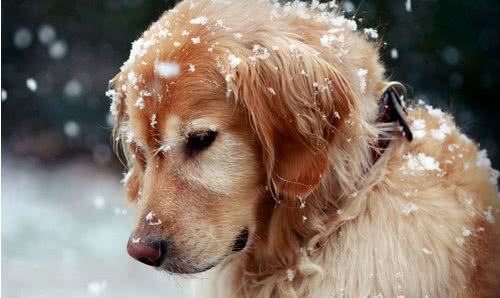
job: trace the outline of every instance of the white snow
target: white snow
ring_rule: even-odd
[[[426,123],[424,119],[415,119],[412,124],[411,129],[413,133],[413,136],[417,139],[423,138],[426,134],[426,132],[425,127],[426,129]]]
[[[49,50],[49,56],[54,59],[60,59],[66,56],[68,48],[68,46],[66,42],[62,40],[58,40],[52,43],[51,43],[48,50]]]
[[[288,269],[287,272],[287,277],[288,281],[293,281],[295,277],[295,271],[291,269]]]
[[[26,85],[29,90],[33,92],[36,92],[38,87],[37,81],[36,80],[32,78],[28,78],[26,81]]]
[[[411,0],[406,0],[405,5],[405,9],[407,12],[411,12],[412,10],[412,5]]]
[[[153,211],[151,211],[146,215],[145,219],[147,224],[150,225],[157,225],[161,224],[161,220],[156,218],[156,217]]]
[[[195,37],[190,40],[194,43],[192,44],[198,44],[202,41],[200,41],[200,37]]]
[[[177,41],[174,42],[174,47],[180,47],[181,45],[181,43]]]
[[[423,153],[419,153],[415,155],[409,153],[405,155],[404,154],[403,159],[407,161],[405,165],[401,169],[404,174],[414,175],[418,175],[423,171],[436,171],[441,172],[442,170],[440,169],[439,162],[432,157],[427,155]]]
[[[201,16],[190,20],[190,23],[193,24],[202,25],[206,25],[208,22],[208,18],[203,16]]]
[[[228,57],[231,68],[236,68],[239,64],[240,66],[241,60],[241,58],[234,56],[236,55],[230,54]]]
[[[493,213],[493,207],[491,206],[489,206],[485,212],[483,212],[484,215],[486,220],[490,223],[493,224],[495,223],[495,219]]]
[[[73,138],[77,137],[80,133],[80,128],[79,124],[72,120],[68,120],[64,125],[64,131],[65,135],[71,138]]]
[[[366,77],[367,73],[368,75],[368,70],[363,68],[361,68],[357,71],[357,75],[359,80],[359,84],[360,92],[363,94],[365,94],[367,86]]]
[[[96,297],[102,296],[107,288],[108,284],[107,281],[103,280],[104,281],[93,281],[89,283],[87,288],[90,295]]]
[[[271,95],[272,94],[274,97],[276,94],[276,93],[274,89],[270,87],[267,88],[267,89]]]
[[[169,62],[163,62],[157,61],[155,64],[155,73],[161,77],[164,78],[172,78],[178,76],[180,73],[180,67],[177,63]]]
[[[453,128],[448,125],[444,119],[443,119],[440,124],[440,127],[437,129],[432,129],[431,132],[431,136],[435,139],[441,141],[443,141],[446,137],[448,135],[452,133],[453,129]]]
[[[64,94],[68,97],[77,97],[81,95],[83,90],[82,86],[79,80],[75,79],[71,79],[65,84],[64,89]]]
[[[423,253],[427,255],[432,255],[432,251],[430,251],[430,250],[426,248],[422,248]]]
[[[144,109],[145,106],[143,97],[138,97],[134,105],[136,107],[140,110]]]
[[[32,34],[31,32],[28,28],[22,27],[18,29],[17,29],[14,34],[14,45],[19,49],[23,49],[27,48],[31,45],[32,41]]]
[[[491,162],[489,158],[488,157],[487,150],[485,149],[478,151],[477,159],[476,163],[477,167],[483,167],[490,168],[491,166]]]
[[[337,39],[338,38],[334,35],[327,34],[323,35],[322,35],[320,39],[320,44],[325,47],[331,47],[331,46]]]
[[[119,104],[120,106],[120,101],[118,93],[115,90],[111,89],[106,91],[105,95],[112,100],[110,106],[110,112],[112,116],[116,116],[118,112]]]
[[[56,37],[56,32],[53,26],[47,24],[43,24],[43,25],[39,27],[38,33],[38,37],[39,41],[43,44],[49,44],[54,41],[54,40]]]
[[[373,39],[377,39],[379,36],[377,30],[372,28],[365,28],[364,31],[365,35],[370,38]]]
[[[100,195],[98,195],[94,197],[93,204],[96,209],[103,209],[105,205],[105,198]]]
[[[135,86],[137,84],[138,80],[138,76],[132,71],[130,72],[129,72],[127,76],[127,80],[130,85]]]
[[[390,52],[391,58],[393,59],[397,59],[399,58],[399,54],[398,49],[394,48],[392,48]]]
[[[154,112],[151,116],[150,126],[153,128],[155,128],[156,124],[157,124],[157,120],[156,119],[157,116]]]
[[[413,212],[418,210],[419,209],[418,206],[417,207],[414,203],[410,203],[405,207],[404,207],[402,211],[405,216],[407,216]]]
[[[465,237],[468,237],[472,235],[472,231],[469,229],[465,227],[463,227],[462,235]]]
[[[188,71],[191,72],[195,72],[196,68],[194,64],[189,64],[189,66]]]
[[[2,102],[6,100],[7,100],[8,95],[6,90],[2,88],[1,91],[1,100]]]

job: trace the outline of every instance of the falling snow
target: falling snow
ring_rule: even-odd
[[[398,59],[399,57],[399,53],[397,49],[396,48],[392,48],[390,52],[391,58],[394,59]]]
[[[64,131],[65,135],[71,138],[73,138],[77,137],[80,133],[80,126],[75,121],[71,120],[68,120],[64,125]]]
[[[107,281],[103,280],[105,281],[93,281],[89,283],[87,288],[90,295],[94,297],[99,297],[104,294],[105,290],[107,289],[108,285]]]
[[[29,90],[33,92],[36,92],[38,88],[38,85],[36,80],[32,78],[28,78],[26,81],[26,85]]]

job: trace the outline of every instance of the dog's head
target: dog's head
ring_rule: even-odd
[[[306,196],[316,188],[329,164],[329,154],[336,135],[351,123],[357,123],[357,92],[347,82],[355,79],[356,73],[349,74],[340,59],[329,59],[341,50],[320,45],[320,31],[330,27],[317,24],[308,29],[298,24],[299,17],[291,15],[271,23],[270,18],[273,7],[266,3],[245,5],[245,0],[229,7],[202,0],[196,5],[182,3],[155,22],[133,46],[130,57],[113,81],[114,89],[109,93],[113,98],[112,110],[116,118],[115,132],[124,149],[129,169],[124,181],[129,200],[137,204],[140,217],[129,241],[128,251],[136,259],[172,272],[183,273],[201,272],[217,264],[227,256],[248,247],[258,237],[265,242],[265,229],[276,199]],[[249,8],[259,6],[266,14],[244,15],[256,13]],[[348,23],[338,27],[348,31]],[[353,132],[357,125],[350,125]]]

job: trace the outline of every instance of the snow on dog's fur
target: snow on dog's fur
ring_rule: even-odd
[[[182,2],[154,23],[133,46],[130,57],[113,81],[114,89],[108,93],[113,98],[112,111],[116,118],[116,138],[122,143],[130,170],[124,179],[129,200],[138,204],[140,217],[133,235],[168,240],[173,253],[160,265],[164,270],[180,273],[199,273],[212,266],[203,296],[210,293],[215,297],[401,297],[494,297],[499,291],[499,245],[495,221],[498,172],[492,169],[484,151],[459,131],[451,116],[429,106],[417,104],[409,108],[408,120],[416,135],[411,144],[396,131],[389,147],[375,164],[371,165],[371,149],[383,129],[376,122],[379,100],[387,83],[375,43],[367,40],[354,20],[344,18],[328,4],[294,2],[284,5],[255,0],[249,1],[204,0]],[[235,253],[230,250],[241,229],[249,229],[249,239],[245,249]],[[212,143],[192,149],[192,139],[201,134],[215,136]]]

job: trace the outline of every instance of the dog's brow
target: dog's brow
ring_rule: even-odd
[[[217,125],[212,120],[205,118],[200,118],[190,121],[189,126],[189,130],[194,131],[205,130],[209,130],[216,131],[217,129]]]

